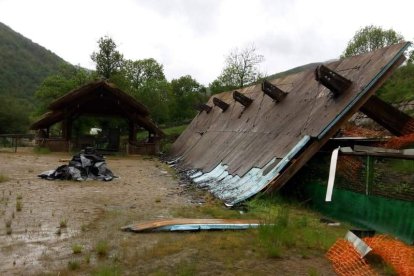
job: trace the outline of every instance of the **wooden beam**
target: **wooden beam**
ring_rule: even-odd
[[[315,70],[315,77],[316,81],[317,81],[329,89],[334,95],[335,96],[337,96],[341,94],[345,91],[351,86],[352,82],[329,68],[323,65],[319,65]]]
[[[359,110],[395,135],[400,136],[409,134],[414,132],[411,128],[407,127],[409,125],[414,125],[414,119],[408,115],[389,104],[374,95],[362,106],[363,107]]]
[[[222,112],[225,112],[228,108],[229,106],[230,105],[225,102],[215,97],[213,99],[213,103],[214,105],[220,107],[218,108],[222,109]]]
[[[261,87],[262,91],[267,95],[272,98],[275,102],[279,102],[283,100],[286,96],[288,93],[285,92],[279,88],[268,81],[266,80],[264,80]]]
[[[245,107],[247,108],[253,101],[254,100],[250,98],[237,91],[234,91],[233,94],[233,99],[241,104]]]
[[[202,103],[201,104],[195,105],[194,108],[199,111],[202,112],[202,111],[206,111],[206,113],[209,113],[211,111],[212,107],[206,104]]]

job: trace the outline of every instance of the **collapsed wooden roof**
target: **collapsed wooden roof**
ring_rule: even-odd
[[[404,53],[410,43],[400,43],[374,52],[335,61],[320,66],[315,70],[309,70],[286,76],[235,91],[231,91],[212,96],[200,112],[173,145],[172,153],[179,167],[187,170],[194,182],[206,187],[229,206],[244,200],[261,191],[271,191],[281,187],[327,142],[352,115],[363,107],[371,111],[377,109],[374,93],[390,75],[405,60]],[[375,112],[379,119],[389,120],[394,116],[384,117],[381,111]],[[399,127],[403,129],[407,117],[401,117]]]
[[[96,81],[83,86],[68,93],[52,102],[48,107],[50,111],[46,113],[37,121],[32,124],[30,129],[41,129],[46,128],[62,120],[66,117],[75,117],[80,115],[105,116],[114,116],[126,118],[141,126],[150,132],[162,136],[164,135],[161,129],[159,129],[149,116],[149,112],[147,107],[137,101],[132,97],[121,90],[114,85],[105,81]]]

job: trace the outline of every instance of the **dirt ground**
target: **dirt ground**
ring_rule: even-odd
[[[0,183],[0,275],[90,275],[194,275],[229,275],[233,274],[248,275],[332,275],[330,265],[322,255],[311,255],[306,258],[294,257],[283,259],[272,259],[257,256],[253,242],[251,247],[240,247],[234,237],[249,240],[249,232],[175,233],[158,233],[138,234],[121,232],[119,227],[135,222],[165,217],[175,217],[177,210],[196,208],[201,204],[194,194],[184,191],[184,185],[180,184],[173,170],[155,158],[142,156],[127,157],[107,156],[107,165],[119,178],[111,182],[89,181],[84,182],[62,181],[50,181],[39,179],[37,174],[64,164],[58,160],[72,158],[67,154],[34,154],[30,150],[19,149],[17,153],[8,153],[0,152],[0,174],[10,179]],[[76,246],[81,248],[80,253],[74,254]],[[211,250],[209,243],[219,249]]]

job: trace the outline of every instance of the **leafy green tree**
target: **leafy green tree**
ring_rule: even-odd
[[[385,30],[377,26],[369,25],[357,31],[353,38],[349,42],[346,48],[341,57],[347,57],[369,52],[397,43],[401,42],[405,39],[403,36],[392,29]]]
[[[4,95],[0,95],[0,133],[23,133],[27,132],[29,124],[29,116],[31,111],[31,107],[30,103],[26,100]]]
[[[92,52],[91,58],[96,64],[96,70],[99,76],[103,77],[105,79],[109,79],[113,76],[117,74],[121,69],[123,64],[123,56],[117,49],[117,45],[110,37],[106,36],[100,38],[98,41],[99,52]]]
[[[150,111],[152,118],[158,123],[165,123],[170,121],[170,106],[171,98],[170,85],[167,80],[153,80],[151,79],[142,84],[142,85],[139,89],[135,90],[134,95],[135,98],[142,103],[147,106]]]
[[[256,53],[256,49],[253,45],[241,50],[235,49],[230,52],[225,61],[226,65],[218,79],[224,84],[228,86],[242,87],[257,80],[261,75],[259,71],[258,65],[264,61],[264,56]]]
[[[164,123],[170,120],[170,105],[172,97],[170,85],[166,79],[163,69],[163,65],[159,63],[153,58],[149,58],[135,61],[126,60],[120,74],[118,74],[119,79],[116,84],[122,89],[129,93],[136,99],[148,107],[152,117],[157,123]]]
[[[411,63],[404,66],[399,67],[384,84],[379,90],[378,94],[383,100],[391,103],[395,103],[406,102],[414,100],[414,64]]]
[[[143,86],[146,82],[151,81],[164,81],[166,80],[163,69],[163,65],[159,63],[153,58],[147,58],[149,59],[136,60],[138,61],[126,60],[123,69],[123,73],[126,78],[133,89],[138,89]]]
[[[47,107],[51,102],[69,92],[93,80],[96,76],[93,72],[89,71],[78,66],[74,66],[66,64],[63,64],[59,69],[59,73],[51,75],[44,80],[35,93],[35,98],[37,103],[37,107],[36,114],[40,115],[47,111]]]
[[[171,81],[171,85],[172,93],[174,97],[174,103],[172,104],[171,113],[172,118],[176,121],[181,121],[193,118],[196,113],[194,106],[196,104],[202,102],[206,100],[206,88],[195,80],[189,75],[187,75]]]
[[[264,61],[264,56],[256,53],[256,48],[252,45],[248,47],[241,50],[237,49],[233,49],[226,58],[225,62],[225,66],[218,78],[210,84],[210,89],[213,94],[241,87],[253,83],[264,76],[259,70],[259,64]]]

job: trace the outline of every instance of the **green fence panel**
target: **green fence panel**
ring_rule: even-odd
[[[367,195],[337,188],[334,189],[332,202],[325,202],[326,189],[326,185],[318,183],[308,183],[302,186],[306,194],[312,198],[312,207],[330,218],[348,222],[356,226],[376,230],[377,232],[390,234],[399,238],[410,244],[414,243],[414,202],[392,199],[379,196]]]

